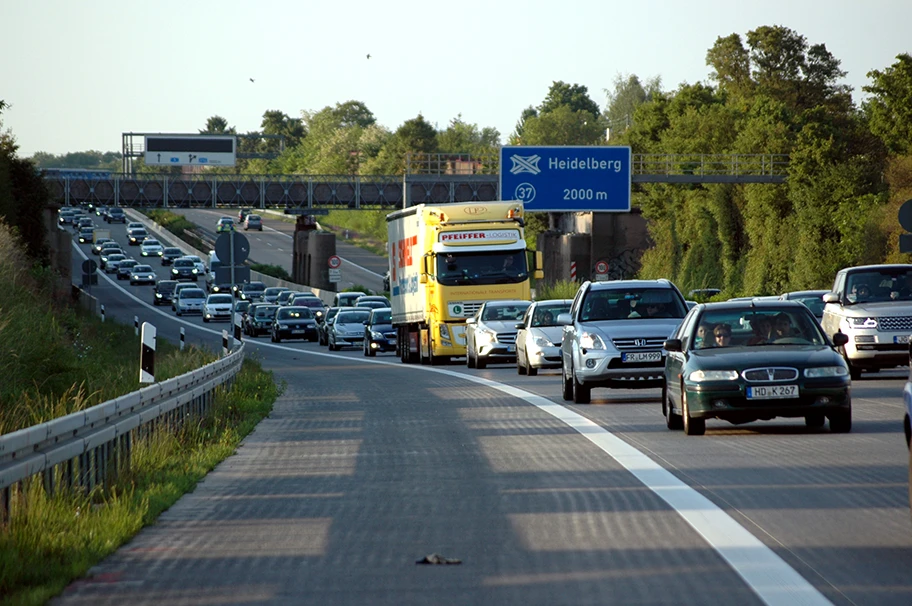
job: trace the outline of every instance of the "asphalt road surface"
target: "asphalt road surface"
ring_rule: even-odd
[[[255,353],[288,386],[272,412],[227,460],[158,520],[53,601],[62,604],[565,604],[912,604],[912,528],[908,498],[908,456],[902,434],[904,369],[867,375],[853,384],[854,426],[850,434],[831,434],[788,419],[737,426],[709,420],[705,437],[691,437],[665,429],[657,390],[625,391],[593,390],[591,406],[563,403],[558,370],[520,377],[510,364],[469,371],[463,363],[442,367],[406,366],[389,354],[366,359],[359,350],[331,353],[314,343],[273,344],[262,338],[253,340]],[[150,307],[151,287],[132,287],[102,278],[93,291],[113,317],[131,324],[134,314],[157,325],[159,337],[174,339],[183,325],[189,340],[219,347],[222,327]],[[431,554],[462,561],[457,565],[422,565],[415,562]]]

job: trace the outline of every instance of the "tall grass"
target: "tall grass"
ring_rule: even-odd
[[[233,452],[239,443],[270,410],[281,389],[256,361],[246,360],[231,390],[220,390],[208,415],[194,423],[189,423],[175,434],[160,432],[148,438],[135,440],[128,469],[105,490],[98,488],[88,494],[65,490],[48,496],[39,480],[28,483],[20,496],[29,506],[14,508],[8,526],[0,531],[0,595],[9,604],[42,604],[123,544],[145,525],[152,522],[189,490],[218,463]]]
[[[573,299],[579,289],[580,283],[573,281],[568,281],[558,281],[551,284],[542,284],[537,288],[536,300],[561,299]]]

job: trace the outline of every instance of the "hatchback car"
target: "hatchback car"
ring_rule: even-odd
[[[517,373],[523,375],[535,376],[540,368],[561,368],[560,348],[563,327],[556,321],[560,314],[569,312],[572,299],[555,299],[533,302],[527,309],[521,322],[517,324],[516,349]]]
[[[233,296],[234,288],[233,284],[227,283],[220,283],[216,284],[211,284],[209,287],[209,291],[212,293],[228,294]]]
[[[111,255],[122,254],[126,256],[123,250],[119,246],[115,241],[111,243],[106,243],[99,254],[100,260],[100,265],[103,269],[108,259]]]
[[[490,362],[513,362],[516,357],[515,343],[517,332],[516,325],[532,302],[515,300],[513,301],[488,301],[483,303],[475,315],[466,321],[466,354],[468,367],[483,369]]]
[[[263,231],[262,219],[259,215],[253,214],[248,214],[245,218],[243,222],[245,231],[253,229],[254,230]]]
[[[231,322],[234,299],[229,293],[222,293],[220,294],[209,294],[206,298],[202,308],[203,321],[207,323],[211,321],[217,321],[222,320]]]
[[[317,323],[310,308],[295,306],[282,306],[276,311],[272,326],[272,341],[278,343],[285,339],[305,339],[312,342],[318,340]]]
[[[318,323],[322,322],[325,315],[325,305],[319,297],[313,296],[306,296],[298,295],[289,299],[288,305],[301,306],[309,308],[312,312]]]
[[[342,308],[343,307],[330,307],[325,309],[322,321],[318,322],[319,336],[319,345],[328,345],[328,332],[335,317]]]
[[[668,354],[665,364],[662,409],[668,429],[683,429],[687,435],[703,435],[707,419],[716,418],[737,424],[780,417],[803,417],[808,428],[822,427],[828,417],[832,433],[850,432],[852,421],[849,366],[835,348],[845,345],[848,336],[838,331],[829,339],[806,305],[788,301],[717,302],[699,305],[690,311],[673,336],[663,344]]]
[[[128,241],[129,245],[134,246],[138,246],[142,244],[149,235],[145,228],[136,228],[128,231]]]
[[[254,281],[245,284],[241,284],[237,291],[237,295],[239,299],[243,300],[258,301],[262,301],[266,287],[264,283],[259,281]]]
[[[254,337],[271,333],[272,323],[279,306],[272,304],[258,303],[250,307],[248,311],[248,321],[247,325],[248,335]]]
[[[155,285],[153,292],[153,304],[157,306],[170,303],[172,302],[173,294],[178,282],[173,280],[159,280]]]
[[[140,244],[140,253],[142,257],[161,257],[163,254],[164,248],[159,241],[151,238],[147,238]]]
[[[195,264],[191,259],[185,258],[179,258],[174,261],[172,265],[171,274],[172,279],[197,282],[198,280],[198,271]]]
[[[117,267],[116,276],[118,280],[129,280],[133,269],[135,266],[139,265],[139,261],[129,258],[118,263]]]
[[[129,274],[129,281],[131,285],[154,284],[156,283],[157,276],[151,266],[146,264],[135,264],[132,268]]]
[[[197,275],[202,276],[206,275],[206,267],[204,262],[199,256],[195,255],[185,255],[184,258],[190,259],[194,264],[197,270]]]
[[[172,265],[175,260],[180,258],[184,256],[184,252],[180,248],[176,247],[165,247],[162,254],[161,258],[161,262],[163,266],[168,266]]]
[[[202,289],[195,287],[185,288],[177,292],[173,304],[177,316],[181,316],[189,313],[202,313],[202,308],[206,298],[205,292]]]
[[[351,308],[340,310],[328,331],[328,345],[330,351],[336,351],[349,346],[361,347],[364,339],[364,327],[370,316],[370,310],[365,308],[361,309]]]
[[[664,383],[665,354],[662,345],[678,327],[687,312],[685,301],[679,290],[668,279],[654,280],[625,280],[582,283],[567,314],[561,314],[557,321],[564,325],[561,342],[562,398],[579,403],[589,403],[592,389],[597,387],[639,389],[661,387]]]
[[[107,213],[105,216],[105,221],[109,223],[126,223],[126,215],[123,209],[117,207],[109,208]]]
[[[84,227],[79,230],[78,234],[77,239],[79,243],[91,243],[94,236],[94,227]]]
[[[287,305],[292,296],[298,291],[286,290],[278,294],[274,302],[280,305]]]
[[[115,254],[102,255],[101,262],[102,269],[108,274],[116,274],[118,264],[128,258],[125,254],[119,253],[113,253]]]
[[[391,309],[387,307],[373,309],[365,326],[363,352],[365,356],[372,357],[379,352],[396,352],[397,334],[391,323]]]
[[[116,244],[114,240],[110,238],[102,237],[102,238],[95,239],[91,248],[91,252],[96,255],[99,255],[102,249],[103,245],[107,243],[111,243]]]
[[[235,222],[233,218],[229,217],[222,217],[217,221],[216,228],[216,233],[223,233],[227,232],[234,231],[235,226]]]

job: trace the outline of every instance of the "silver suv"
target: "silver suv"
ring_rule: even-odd
[[[563,398],[578,403],[590,403],[592,387],[624,388],[629,389],[662,387],[665,357],[663,343],[677,328],[688,311],[685,300],[679,290],[669,280],[633,280],[583,283],[575,296],[569,313],[558,315],[558,323],[563,325],[561,348]]]
[[[831,292],[823,295],[824,307],[821,323],[828,336],[840,331],[848,336],[848,343],[840,349],[849,366],[852,379],[860,378],[862,370],[877,370],[905,364],[909,361],[909,337],[912,332],[912,265],[874,265],[845,268],[838,272]]]

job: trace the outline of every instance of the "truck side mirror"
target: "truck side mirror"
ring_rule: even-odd
[[[421,284],[426,284],[428,280],[428,260],[427,256],[423,256],[421,260],[421,265],[419,277],[418,282]]]

